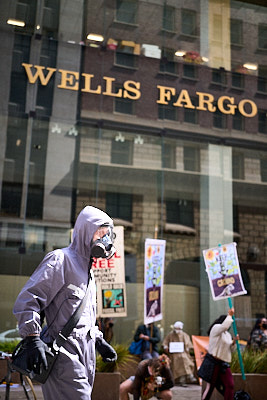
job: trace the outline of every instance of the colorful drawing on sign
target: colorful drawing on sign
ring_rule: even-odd
[[[241,295],[247,293],[244,287],[240,271],[239,263],[236,248],[236,242],[209,249],[203,251],[203,254],[210,285],[212,295],[214,300],[219,300],[225,298]]]
[[[144,312],[145,316],[145,323],[148,323],[162,319],[162,313],[161,309],[163,284],[164,264],[165,254],[165,241],[154,239],[147,239],[145,247],[145,308]]]
[[[124,308],[124,298],[123,289],[119,288],[120,289],[106,289],[102,290],[103,308],[104,309]]]

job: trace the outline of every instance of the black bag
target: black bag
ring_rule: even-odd
[[[211,354],[207,353],[206,354],[202,363],[200,367],[197,372],[197,375],[204,380],[209,383],[210,383],[213,375],[215,365],[219,364],[220,362],[220,360],[215,359]]]
[[[22,374],[27,376],[31,379],[37,381],[41,383],[45,383],[59,354],[59,350],[56,350],[47,346],[45,353],[48,365],[48,369],[41,368],[40,374],[37,374],[27,369],[27,354],[25,346],[24,348],[25,339],[23,339],[16,347],[12,355],[11,367],[15,370]]]
[[[239,390],[235,392],[234,396],[234,400],[252,400],[251,396],[246,392],[242,390]]]

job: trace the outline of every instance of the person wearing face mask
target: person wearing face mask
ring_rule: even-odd
[[[247,346],[252,349],[255,350],[265,351],[267,348],[267,324],[266,319],[267,318],[263,317],[257,319],[255,324],[250,334]]]
[[[45,400],[58,399],[71,400],[75,399],[84,400],[90,400],[93,386],[95,371],[95,350],[99,352],[105,362],[115,361],[117,357],[115,350],[103,339],[103,335],[96,325],[96,287],[93,272],[91,268],[93,257],[110,258],[116,253],[113,244],[113,221],[106,213],[92,206],[86,206],[79,214],[74,227],[72,243],[67,247],[51,251],[43,259],[17,297],[13,310],[18,322],[21,337],[25,339],[26,361],[27,369],[39,375],[41,368],[47,369],[47,361],[45,353],[46,343],[53,342],[59,333],[78,307],[86,292],[88,297],[82,314],[77,324],[60,348],[59,355],[47,380],[42,386],[43,395]],[[41,339],[40,334],[42,330],[41,313],[43,313],[47,322],[46,337]]]
[[[183,331],[183,323],[180,321],[176,321],[174,324],[173,330],[164,338],[163,343],[163,350],[167,353],[171,360],[171,367],[175,382],[182,386],[186,386],[186,383],[195,383],[198,381],[194,376],[194,372],[195,366],[193,361],[190,355],[190,350],[193,349],[193,345],[189,335]]]

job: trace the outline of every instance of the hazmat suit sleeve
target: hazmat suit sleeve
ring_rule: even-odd
[[[40,334],[41,330],[40,315],[41,311],[45,309],[53,300],[55,296],[61,289],[64,285],[64,270],[62,266],[64,259],[64,253],[59,250],[47,254],[23,288],[19,294],[15,302],[13,312],[18,321],[19,330],[20,334],[23,338],[31,334]]]

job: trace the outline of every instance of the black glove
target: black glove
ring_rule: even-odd
[[[100,354],[104,362],[113,362],[117,360],[117,354],[116,352],[111,345],[108,344],[103,338],[99,337],[96,340],[96,348],[97,350]]]
[[[42,364],[45,369],[48,369],[48,365],[45,353],[45,350],[48,350],[48,346],[41,340],[39,336],[27,336],[25,339],[24,347],[25,347],[27,355],[27,368],[37,374],[40,374],[40,368]]]

